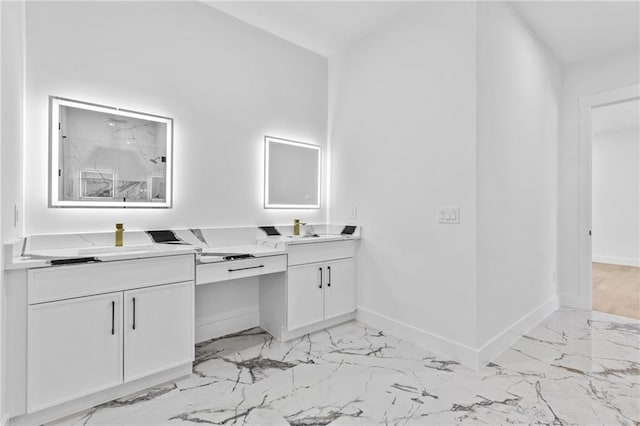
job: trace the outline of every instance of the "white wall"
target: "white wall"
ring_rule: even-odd
[[[579,99],[583,96],[640,83],[640,52],[634,49],[569,65],[564,69],[559,120],[558,185],[558,283],[562,305],[580,307],[580,287],[589,286],[591,283],[580,283],[580,237],[579,229],[580,207],[580,128]]]
[[[24,81],[23,77],[25,9],[24,1],[0,2],[0,151],[0,241],[13,240],[22,233],[22,218],[14,224],[14,204],[18,209],[18,214],[22,215],[22,173],[23,129],[22,125]],[[5,389],[6,383],[0,376],[0,424],[4,424],[5,420],[2,416],[4,412],[5,398],[11,390]],[[3,351],[5,335],[0,333],[0,372],[6,371]],[[0,306],[0,330],[5,330],[4,319],[6,308],[3,302]],[[4,273],[0,273],[0,300],[5,301]],[[4,264],[4,252],[0,249],[0,265]]]
[[[592,180],[592,231],[592,257],[594,261],[600,262],[633,266],[640,266],[640,129],[636,127],[601,133],[593,135]],[[595,108],[592,114],[594,118],[601,108]]]
[[[0,302],[0,420],[0,424],[4,424],[6,421],[3,415],[5,389],[3,374],[5,370],[5,360],[3,355],[4,351],[3,349],[4,333],[1,332],[4,328],[4,317],[5,313],[4,304]],[[0,3],[0,48],[5,38],[3,34],[4,25],[2,25],[3,9],[3,5]],[[4,300],[4,272],[0,276],[0,300]],[[0,104],[0,155],[1,153],[1,145],[2,141],[1,134],[3,128],[4,122],[2,115],[2,109]],[[2,97],[2,88],[3,84],[2,80],[1,64],[0,67],[0,100]],[[0,264],[4,264],[4,255],[3,250],[0,250]],[[2,169],[2,165],[0,160],[0,189],[3,181],[1,175]],[[3,241],[2,237],[3,233],[1,224],[0,226],[0,242]],[[1,194],[0,192],[0,212],[3,206]],[[0,49],[0,62],[1,60],[1,56],[4,49]]]
[[[365,232],[359,252],[358,275],[360,290],[358,303],[362,318],[384,324],[420,341],[436,344],[453,356],[467,353],[469,364],[485,361],[484,347],[507,330],[534,325],[557,306],[554,274],[556,267],[556,221],[557,119],[561,73],[560,65],[507,3],[424,3],[411,13],[365,38],[330,63],[330,139],[332,179],[331,220],[345,221],[354,206]],[[438,206],[460,206],[461,225],[438,225]],[[511,341],[501,340],[489,349],[498,351]]]
[[[556,288],[554,278],[556,255],[556,190],[557,118],[561,72],[559,64],[512,8],[507,3],[485,2],[478,5],[477,192],[478,346],[482,346],[526,316],[556,298]]]
[[[0,136],[1,140],[0,153],[2,172],[1,199],[1,214],[2,241],[11,241],[23,235],[23,164],[24,137],[23,131],[24,89],[24,71],[25,49],[24,41],[25,21],[25,3],[21,1],[14,2],[1,2],[2,12],[2,21],[0,26],[2,30],[1,61],[1,68],[0,77],[3,90],[0,107],[2,124]],[[17,220],[14,221],[14,205],[17,210]]]
[[[357,266],[359,308],[368,318],[404,324],[426,339],[436,334],[455,345],[472,346],[476,341],[475,244],[475,130],[476,106],[475,61],[476,5],[471,3],[425,3],[415,7],[411,15],[397,19],[358,42],[338,57],[330,59],[331,103],[331,220],[338,223],[348,220],[351,208],[357,205],[358,219],[364,230]],[[438,225],[437,206],[460,206],[461,225]]]
[[[327,120],[327,59],[239,21],[199,2],[27,2],[26,135],[26,234],[95,231],[111,231],[115,222],[123,222],[127,230],[169,227],[201,227],[288,223],[295,217],[312,222],[325,222],[325,209],[309,211],[267,211],[263,209],[263,138],[265,134],[325,145]],[[173,117],[175,122],[174,208],[169,210],[111,209],[98,210],[76,209],[52,209],[47,207],[48,95],[59,96]]]

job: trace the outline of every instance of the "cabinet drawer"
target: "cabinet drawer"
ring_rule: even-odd
[[[353,241],[339,241],[335,242],[327,242],[311,243],[292,245],[288,246],[288,265],[290,266],[310,263],[321,262],[338,259],[349,258],[354,256],[354,248]]]
[[[33,304],[103,293],[126,290],[135,288],[194,280],[194,255],[188,254],[184,255],[88,264],[63,266],[30,270],[28,274],[28,303]]]
[[[277,256],[272,256],[239,260],[197,265],[196,272],[196,284],[203,284],[272,273],[286,271],[286,255],[279,255]]]

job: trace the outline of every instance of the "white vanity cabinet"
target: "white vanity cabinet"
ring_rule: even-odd
[[[295,329],[319,322],[324,319],[324,288],[323,265],[312,264],[310,265],[293,266],[288,269],[287,276],[287,321],[288,329]]]
[[[193,281],[175,284],[157,286],[124,292],[124,382],[129,381],[189,362],[194,359],[193,330],[194,315],[193,306]]]
[[[354,317],[356,308],[355,266],[354,257],[354,240],[293,244],[287,246],[288,266],[284,280],[274,277],[262,277],[260,284],[260,322],[262,327],[281,340],[287,340]]]
[[[194,356],[194,255],[188,254],[153,258],[42,268],[29,270],[27,276],[28,300],[27,312],[26,379],[26,413],[32,413],[135,382],[140,379],[173,369],[191,366]],[[115,396],[111,394],[104,397],[111,399]]]
[[[34,411],[64,402],[86,394],[91,391],[97,391],[122,383],[122,292],[31,305],[28,309],[28,371],[27,398],[29,411]]]
[[[326,274],[325,273],[326,282],[324,289],[325,296],[324,305],[324,319],[329,319],[353,312],[356,308],[355,268],[354,260],[352,258],[333,261],[325,266]]]
[[[355,283],[354,262],[351,258],[325,263],[315,263],[308,265],[293,266],[289,268],[287,279],[288,283],[287,290],[287,326],[290,331],[352,312],[356,309],[355,292]]]

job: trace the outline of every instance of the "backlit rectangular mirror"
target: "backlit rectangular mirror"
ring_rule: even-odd
[[[265,199],[265,208],[315,209],[320,208],[321,180],[321,146],[272,137],[265,136],[265,187],[264,191]]]
[[[50,96],[50,207],[133,207],[170,208],[172,204],[172,154],[173,122],[170,118]]]

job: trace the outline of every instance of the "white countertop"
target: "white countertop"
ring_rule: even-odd
[[[255,257],[262,257],[286,254],[288,246],[293,245],[360,239],[360,230],[359,226],[354,235],[339,235],[342,226],[322,226],[325,233],[315,237],[286,235],[267,237],[263,232],[251,227],[210,229],[182,230],[175,230],[177,238],[187,244],[155,244],[145,231],[130,231],[125,234],[125,244],[122,248],[113,246],[113,233],[107,232],[75,234],[63,234],[39,235],[19,239],[3,246],[5,263],[2,267],[6,270],[51,267],[51,260],[94,257],[99,261],[116,261],[186,254],[196,254],[197,264],[225,262],[224,256],[207,255],[207,253],[249,254]],[[293,232],[293,227],[280,226],[280,230],[284,235]],[[321,228],[319,224],[316,229]]]
[[[15,257],[9,262],[5,264],[4,269],[9,270],[60,266],[62,265],[51,265],[51,260],[90,257],[94,257],[99,261],[104,262],[186,254],[197,254],[197,263],[206,263],[225,262],[224,256],[206,255],[210,253],[239,254],[249,254],[254,257],[261,257],[286,254],[285,247],[277,248],[266,245],[245,245],[201,248],[190,245],[153,244],[145,244],[143,245],[132,245],[120,247],[91,247],[35,250],[21,257]]]
[[[314,237],[312,236],[298,236],[286,235],[262,237],[258,239],[258,244],[275,248],[280,248],[286,251],[286,246],[291,245],[306,244],[335,241],[352,240],[357,240],[361,237],[354,235],[326,234],[323,234]]]
[[[190,245],[148,244],[140,245],[126,245],[122,247],[95,247],[73,248],[51,249],[35,250],[25,254],[25,256],[14,257],[3,266],[5,270],[58,266],[62,265],[51,265],[51,260],[77,258],[94,257],[99,261],[105,262],[112,261],[125,260],[196,253],[196,248]]]

